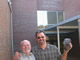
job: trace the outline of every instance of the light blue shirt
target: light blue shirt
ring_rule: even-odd
[[[35,60],[35,57],[31,52],[29,56],[25,55],[27,54],[21,53],[20,53],[21,58],[19,59],[22,60]]]

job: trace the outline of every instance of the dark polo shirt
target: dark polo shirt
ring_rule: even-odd
[[[44,50],[38,46],[34,46],[32,49],[32,53],[33,53],[36,59],[37,60],[61,60],[61,54],[57,47],[55,45],[47,44],[47,46],[45,50]]]

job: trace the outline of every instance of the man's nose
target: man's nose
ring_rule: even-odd
[[[25,46],[26,49],[28,46]]]
[[[43,38],[40,38],[41,41]]]

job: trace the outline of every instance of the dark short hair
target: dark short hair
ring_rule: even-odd
[[[37,32],[36,30],[35,37],[37,37],[37,34],[42,32],[46,35],[44,31],[42,30],[38,30]]]

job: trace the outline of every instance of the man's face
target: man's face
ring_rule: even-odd
[[[27,41],[23,41],[23,42],[20,47],[21,51],[26,54],[26,53],[30,53],[31,49],[31,44]]]
[[[46,43],[46,37],[44,33],[42,32],[40,33],[38,33],[36,39],[39,45],[44,45],[42,44]]]

